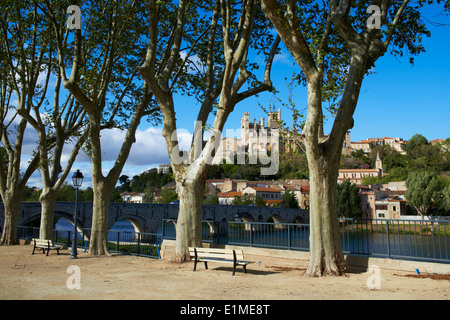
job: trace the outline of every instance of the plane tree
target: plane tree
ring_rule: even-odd
[[[40,153],[38,149],[30,150],[30,159],[26,162],[25,171],[21,172],[21,161],[23,161],[24,145],[29,128],[27,128],[27,120],[18,114],[22,112],[29,112],[35,108],[39,108],[45,100],[48,81],[48,76],[42,77],[42,70],[48,55],[45,36],[42,41],[38,40],[45,32],[45,28],[37,26],[38,15],[34,11],[30,10],[26,2],[18,2],[6,1],[1,3],[0,8],[2,12],[0,19],[0,68],[1,72],[0,83],[0,136],[2,144],[0,166],[0,193],[4,206],[4,212],[5,218],[1,241],[1,245],[12,245],[17,243],[16,237],[21,200],[27,181],[38,167],[40,159]]]
[[[86,140],[88,131],[86,127],[85,118],[85,111],[82,110],[72,95],[68,95],[61,103],[61,77],[57,72],[54,92],[53,105],[45,110],[41,110],[38,108],[33,108],[32,112],[28,112],[22,109],[18,113],[35,129],[38,135],[38,148],[40,157],[38,168],[41,174],[42,180],[42,191],[39,197],[41,205],[40,239],[52,239],[54,226],[54,211],[59,191],[68,176],[78,154]],[[63,164],[63,154],[64,148],[71,148],[72,148],[68,155]],[[47,72],[52,72],[53,62],[50,57]],[[47,83],[50,77],[46,77]]]
[[[149,42],[145,61],[139,69],[142,76],[147,82],[159,105],[164,121],[163,133],[166,143],[171,166],[177,186],[180,201],[176,232],[176,249],[171,261],[178,262],[190,260],[188,246],[201,246],[201,211],[207,174],[220,141],[220,136],[228,117],[238,103],[261,92],[273,90],[270,75],[273,58],[277,50],[279,39],[274,39],[258,6],[257,1],[252,0],[238,1],[226,0],[204,1],[195,2],[186,0],[180,0],[176,7],[167,2],[150,1],[149,10]],[[184,86],[191,83],[191,89],[185,87],[184,92],[191,93],[197,98],[198,107],[190,107],[198,115],[190,150],[181,152],[177,132],[176,113],[189,107],[185,104],[176,104],[174,98],[180,85]],[[249,62],[249,54],[259,50],[266,58],[263,80],[258,81]],[[173,17],[166,32],[168,14]],[[180,81],[179,75],[185,75],[185,81]],[[211,114],[213,119],[210,125],[207,121]],[[210,136],[204,141],[206,129]]]
[[[11,79],[19,79],[20,84],[11,80],[12,88],[16,88],[16,96],[21,96],[18,87],[25,87],[31,96],[26,103],[19,103],[16,110],[17,114],[30,126],[37,132],[37,151],[39,155],[38,169],[41,173],[43,186],[39,199],[41,203],[41,218],[40,239],[51,239],[53,235],[54,219],[54,209],[59,189],[65,180],[86,137],[86,134],[79,134],[80,130],[83,131],[85,114],[70,94],[62,100],[61,76],[57,71],[56,47],[52,37],[51,27],[42,11],[40,11],[36,3],[26,2],[17,2],[12,6],[5,6],[6,19],[2,26],[4,33],[8,38],[5,44],[7,49],[5,57],[8,62]],[[62,160],[63,150],[66,143],[73,140],[75,144],[70,153],[63,171]],[[48,96],[53,86],[53,100]],[[25,67],[21,69],[15,68],[15,63]]]
[[[87,141],[85,150],[91,159],[93,192],[93,215],[89,251],[93,255],[110,255],[107,243],[107,227],[109,202],[135,139],[135,133],[144,117],[153,125],[158,121],[158,109],[153,106],[151,93],[146,83],[137,77],[136,66],[145,54],[145,48],[147,28],[143,19],[147,17],[146,1],[79,1],[75,3],[80,10],[81,21],[79,29],[75,26],[72,31],[67,28],[67,1],[43,1],[40,8],[44,11],[53,28],[58,56],[58,68],[63,85],[86,113],[88,118],[88,126]],[[101,130],[119,128],[126,132],[114,163],[109,170],[104,170],[102,161]]]
[[[310,261],[306,276],[341,275],[348,269],[341,248],[336,210],[336,190],[339,165],[345,133],[353,127],[353,117],[364,78],[374,67],[380,57],[387,53],[397,56],[407,55],[412,63],[415,56],[425,51],[421,41],[424,36],[430,35],[423,21],[420,9],[424,6],[425,1],[360,1],[334,0],[321,2],[286,0],[262,0],[263,11],[274,27],[296,63],[300,68],[299,81],[307,87],[306,119],[300,135],[305,146],[309,169],[310,189]],[[332,128],[328,135],[324,135],[323,118],[328,109],[334,116]]]

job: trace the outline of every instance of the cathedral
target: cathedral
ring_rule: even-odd
[[[265,118],[261,117],[260,121],[253,120],[253,122],[249,122],[249,113],[245,112],[243,117],[241,119],[241,145],[247,153],[259,151],[266,152],[271,150],[271,139],[273,135],[279,136],[279,122],[281,119],[281,108],[277,112],[273,111],[269,112],[267,124],[265,122]],[[279,137],[277,143],[280,143]]]

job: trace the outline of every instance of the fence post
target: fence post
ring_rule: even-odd
[[[140,255],[140,248],[141,236],[140,231],[138,234],[137,232],[138,238],[137,253],[137,255]]]
[[[250,223],[250,246],[252,246],[253,240],[253,225],[250,221],[249,225]]]
[[[287,225],[288,229],[288,250],[291,250],[291,236],[290,231],[291,227],[290,229],[290,224]]]
[[[389,229],[389,222],[390,221],[386,220],[386,225],[387,241],[387,257],[390,258],[390,246]]]

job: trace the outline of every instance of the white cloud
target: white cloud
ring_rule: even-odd
[[[198,71],[198,70],[202,72],[206,72],[206,67],[197,55],[192,55],[187,59],[185,67],[187,68],[187,72],[194,74]],[[182,51],[181,53],[180,51],[180,57],[183,61],[185,59],[187,55],[186,51]]]
[[[136,135],[136,142],[133,144],[128,158],[126,164],[136,166],[147,166],[151,164],[159,164],[168,162],[168,157],[165,140],[162,135],[162,129],[150,127],[144,130],[137,130]],[[102,147],[102,161],[115,161],[118,155],[124,139],[126,131],[122,131],[117,129],[113,129],[102,133],[101,141]]]
[[[285,65],[292,66],[294,61],[291,56],[289,52],[284,51],[279,54],[275,55],[274,60],[274,64],[276,63],[280,63]]]
[[[130,153],[123,170],[122,173],[131,177],[162,164],[169,164],[168,154],[165,140],[162,135],[162,128],[149,127],[147,128],[138,129],[136,133],[136,141],[132,146]],[[102,154],[102,166],[103,174],[106,175],[113,166],[122,145],[126,132],[125,130],[112,129],[102,132],[101,136]],[[92,186],[92,170],[90,160],[88,156],[81,150],[70,172],[74,172],[78,169],[84,174],[84,180],[82,188]],[[31,155],[37,144],[37,135],[35,131],[31,129],[26,131],[23,156],[21,167],[23,173],[26,169]],[[181,150],[189,150],[193,133],[186,129],[179,129],[177,132]],[[74,145],[74,141],[66,144],[63,151],[61,164],[64,169]],[[32,176],[27,184],[29,186],[42,187],[40,171],[36,171]],[[67,180],[70,184],[72,173],[70,173]]]

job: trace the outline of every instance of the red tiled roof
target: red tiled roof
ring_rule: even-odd
[[[276,189],[268,187],[248,187],[252,189],[253,189],[258,192],[274,192],[279,193],[280,191]]]
[[[240,191],[231,191],[223,193],[222,193],[217,196],[220,198],[233,198],[237,196],[240,197],[242,196],[242,192]]]
[[[310,187],[308,186],[301,186],[300,189],[301,192],[308,193],[310,192]]]

